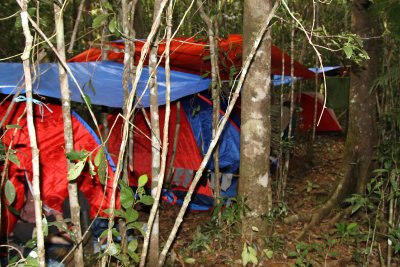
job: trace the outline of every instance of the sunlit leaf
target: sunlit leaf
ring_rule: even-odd
[[[144,175],[141,175],[138,180],[138,187],[143,187],[148,181],[148,177],[145,173]]]
[[[268,249],[264,249],[263,251],[267,257],[268,259],[272,259],[273,257],[273,251]]]
[[[349,46],[345,46],[344,48],[343,46],[343,50],[345,53],[347,58],[350,59],[353,54],[353,48]]]
[[[70,182],[76,180],[82,172],[83,169],[85,165],[86,161],[78,161],[80,162],[76,163],[69,169],[68,174],[68,179]]]
[[[184,261],[189,264],[195,264],[196,260],[193,258],[186,258]]]

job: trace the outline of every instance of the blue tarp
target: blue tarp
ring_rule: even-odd
[[[182,104],[194,134],[196,140],[202,153],[206,153],[210,145],[212,138],[212,105],[203,100],[198,97],[197,97],[183,101]],[[221,172],[230,173],[234,173],[239,169],[240,159],[240,132],[238,126],[233,121],[235,120],[233,113],[231,116],[230,121],[226,124],[219,141],[219,164]],[[206,168],[212,170],[214,169],[214,165],[213,158],[210,158]]]
[[[93,104],[106,106],[116,108],[121,108],[123,104],[123,94],[122,85],[123,65],[119,63],[109,62],[81,62],[77,63],[67,63],[85,94],[89,96]],[[171,101],[206,90],[209,87],[210,79],[203,78],[197,75],[175,71],[171,71]],[[34,94],[60,99],[59,74],[58,65],[54,63],[39,64],[39,66],[36,70],[37,76],[33,85]],[[0,63],[0,93],[6,94],[15,93],[17,89],[24,81],[24,76],[22,63]],[[145,89],[145,92],[141,100],[141,104],[145,107],[149,107],[149,89],[146,88],[149,77],[149,72],[148,67],[144,68],[138,85],[137,96],[140,97]],[[158,75],[159,105],[165,104],[165,69],[159,66],[158,71]],[[71,94],[71,100],[77,102],[83,102],[81,95],[77,87],[69,76],[69,83]]]

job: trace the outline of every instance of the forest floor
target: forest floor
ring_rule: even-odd
[[[313,149],[313,155],[309,154],[306,143],[297,145],[293,156],[290,161],[290,171],[287,183],[285,202],[279,204],[275,203],[273,215],[269,221],[271,234],[263,239],[263,244],[258,243],[257,261],[259,266],[360,266],[368,260],[368,266],[379,266],[379,256],[374,249],[366,259],[366,240],[360,216],[340,218],[338,210],[333,211],[318,225],[309,231],[301,241],[296,241],[296,237],[304,227],[304,223],[299,221],[289,224],[284,223],[284,218],[293,215],[309,215],[329,197],[342,168],[342,159],[344,148],[344,136],[317,136]],[[238,224],[223,222],[221,228],[210,222],[213,218],[211,212],[187,213],[171,251],[171,256],[166,266],[243,266],[242,259],[243,241],[240,237]],[[161,242],[165,242],[180,207],[163,204],[161,208],[160,225]]]

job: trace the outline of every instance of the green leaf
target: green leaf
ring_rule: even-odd
[[[353,54],[353,48],[349,46],[345,46],[344,48],[343,46],[343,50],[345,53],[347,58],[350,59]]]
[[[42,225],[43,233],[45,237],[48,236],[48,223],[46,217],[47,216],[43,216],[42,221]]]
[[[273,257],[273,251],[268,249],[264,249],[263,251],[267,257],[268,259],[272,259]]]
[[[149,195],[143,195],[142,197],[141,195],[140,202],[143,203],[145,205],[152,205],[154,201],[153,197]]]
[[[86,160],[89,154],[90,153],[84,150],[79,151],[73,150],[75,151],[68,152],[66,155],[68,159],[72,161],[77,160]]]
[[[142,187],[146,184],[148,180],[148,176],[145,174],[143,175],[141,175],[138,180],[138,187]]]
[[[19,125],[15,124],[10,124],[12,125],[6,125],[6,129],[20,129],[23,128]]]
[[[68,174],[68,179],[70,182],[76,180],[78,178],[82,171],[85,165],[86,161],[79,161],[79,162],[75,164],[69,169]]]
[[[113,8],[111,4],[109,3],[111,2],[104,2],[103,4],[104,8],[105,8],[110,11],[113,11]]]
[[[347,227],[347,231],[350,231],[357,228],[358,226],[358,224],[356,223],[350,223]]]
[[[117,255],[119,252],[119,246],[116,244],[115,243],[111,243],[111,245],[109,247],[108,254],[111,255]]]
[[[135,198],[133,190],[129,187],[127,185],[121,184],[120,197],[121,205],[126,209],[133,206],[133,205]]]
[[[242,262],[243,266],[246,266],[249,261],[250,254],[248,252],[247,246],[248,245],[244,244],[243,249],[241,254]]]
[[[19,167],[20,167],[20,162],[16,154],[12,153],[14,154],[9,154],[9,158],[8,159]]]
[[[90,96],[84,93],[84,94],[83,98],[84,96],[83,102],[86,102],[90,108],[92,106],[92,102]]]
[[[99,27],[104,21],[108,18],[109,14],[106,14],[102,13],[104,14],[100,14],[93,19],[92,27],[95,28]]]
[[[15,188],[13,184],[10,180],[7,179],[6,181],[4,191],[5,189],[5,195],[7,200],[10,206],[14,201],[16,196],[16,192]]]
[[[108,25],[108,30],[109,28],[110,33],[115,33],[117,24],[116,17],[114,16],[111,21],[110,21]]]
[[[107,162],[103,147],[101,147],[97,153],[94,160],[95,165],[99,168],[98,169],[97,171],[100,182],[100,183],[104,185],[107,172]]]
[[[105,154],[104,149],[103,147],[100,147],[95,157],[94,162],[97,167],[101,164],[101,162],[105,160],[106,158]]]
[[[134,208],[130,207],[126,209],[126,221],[129,223],[137,220],[139,216],[138,210],[137,212]]]
[[[128,253],[131,252],[129,253],[135,252],[138,246],[138,240],[136,239],[134,239],[130,241],[127,248],[128,249]]]
[[[196,260],[193,258],[186,258],[184,261],[189,264],[195,264]]]

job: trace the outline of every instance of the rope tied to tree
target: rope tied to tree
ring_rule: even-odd
[[[44,112],[44,108],[42,107],[45,107],[49,112],[53,113],[52,109],[46,105],[46,104],[39,100],[32,98],[28,98],[24,96],[19,96],[15,98],[14,97],[14,102],[27,102],[29,101],[39,106],[39,112],[41,116],[43,122]]]

